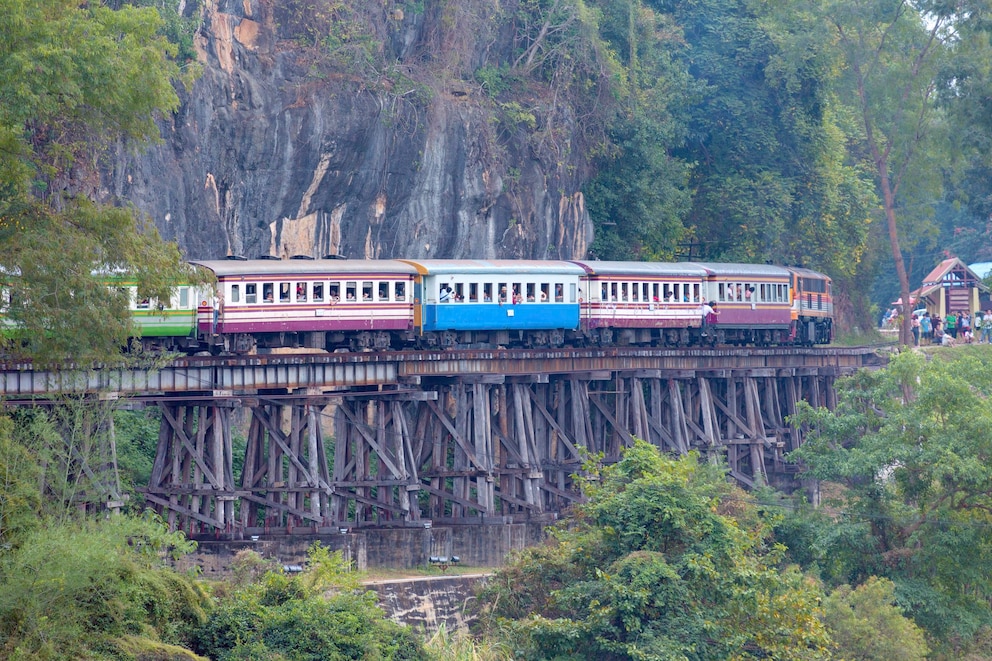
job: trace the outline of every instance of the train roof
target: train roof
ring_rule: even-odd
[[[829,276],[824,274],[807,268],[799,267],[786,267],[789,271],[800,275],[804,277],[830,280]]]
[[[193,260],[191,263],[208,269],[219,277],[256,276],[279,276],[335,274],[387,274],[413,275],[417,272],[411,265],[399,260],[380,260],[298,259],[276,260],[265,259],[245,260]]]
[[[695,265],[705,269],[708,275],[724,277],[761,278],[772,277],[788,277],[790,272],[781,266],[737,263],[696,262]]]
[[[515,274],[538,275],[573,275],[580,276],[585,273],[582,268],[570,262],[550,260],[475,260],[471,259],[457,260],[426,259],[424,260],[399,260],[409,264],[417,269],[422,275],[477,274]]]
[[[597,261],[573,261],[572,263],[579,265],[590,275],[601,275],[612,276],[625,275],[648,276],[684,276],[705,277],[708,273],[705,269],[694,263],[648,262]]]

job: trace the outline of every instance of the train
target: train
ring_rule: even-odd
[[[834,335],[831,278],[810,269],[764,265],[699,262],[661,262],[407,259],[369,260],[292,258],[286,259],[228,259],[190,261],[215,279],[214,287],[179,286],[168,302],[138,300],[132,291],[131,306],[143,349],[238,355],[279,348],[302,348],[329,351],[379,351],[413,349],[616,346],[684,347],[721,346],[807,346],[830,343]],[[708,321],[703,315],[704,303],[715,308]]]

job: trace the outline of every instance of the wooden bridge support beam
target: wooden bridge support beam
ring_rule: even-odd
[[[641,437],[669,453],[683,455],[693,451],[725,458],[730,474],[747,487],[771,482],[782,487],[796,472],[785,455],[801,445],[804,431],[787,423],[802,398],[815,406],[834,405],[831,375],[765,368],[753,370],[675,371],[647,370],[520,376],[445,377],[423,384],[421,391],[352,393],[333,399],[308,396],[252,400],[241,484],[234,485],[230,406],[222,402],[163,405],[158,451],[147,495],[166,515],[171,526],[201,534],[283,529],[299,531],[386,525],[421,526],[427,523],[465,523],[550,520],[581,498],[572,481],[588,455],[601,454],[607,464],[619,460],[622,450]],[[325,407],[333,412],[334,441],[325,442],[320,423]]]
[[[164,512],[171,528],[184,530],[194,534],[209,531],[231,531],[235,525],[234,516],[236,495],[233,474],[233,456],[229,407],[220,402],[208,404],[172,404],[160,406],[162,414],[156,458],[145,497]]]

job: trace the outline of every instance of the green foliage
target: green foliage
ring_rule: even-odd
[[[818,616],[819,588],[794,569],[777,569],[782,549],[769,544],[769,529],[755,510],[741,503],[743,495],[727,483],[721,471],[690,456],[676,460],[663,457],[654,447],[640,441],[627,451],[623,459],[586,484],[587,503],[579,507],[575,517],[554,528],[550,544],[525,551],[495,576],[479,596],[486,606],[482,618],[489,631],[506,630],[517,653],[528,658],[672,658],[714,659],[737,658],[827,658],[828,639]]]
[[[158,33],[163,25],[155,9],[126,7],[116,11],[96,3],[82,4],[60,0],[33,2],[3,0],[0,7],[5,19],[0,25],[0,267],[12,299],[4,315],[21,327],[24,353],[45,362],[73,358],[86,362],[115,355],[131,331],[123,294],[105,286],[99,272],[128,272],[135,277],[141,290],[151,296],[166,297],[169,286],[186,277],[176,248],[162,242],[153,228],[137,221],[132,211],[93,204],[88,198],[99,186],[99,158],[114,143],[137,144],[158,138],[156,115],[173,110],[179,101],[170,81],[179,79],[174,46]]]
[[[177,645],[185,645],[190,630],[204,621],[203,596],[191,582],[166,567],[164,557],[188,552],[195,546],[178,533],[169,533],[161,522],[151,518],[116,517],[105,521],[63,524],[52,522],[26,534],[20,547],[0,555],[0,581],[5,587],[0,593],[0,657],[30,659],[99,658],[110,656],[129,658],[121,652],[125,639],[144,638]]]
[[[812,428],[805,445],[794,454],[806,463],[811,477],[841,485],[835,504],[842,514],[818,528],[813,547],[824,578],[834,584],[860,585],[873,576],[886,577],[894,583],[896,603],[941,645],[968,645],[992,620],[989,598],[992,594],[992,542],[986,532],[992,523],[988,484],[992,483],[989,457],[992,452],[992,375],[992,356],[975,346],[926,359],[915,352],[901,353],[884,371],[860,374],[839,384],[839,403],[835,412],[804,407],[795,420]]]
[[[839,658],[850,659],[886,661],[893,659],[920,660],[926,659],[929,652],[923,632],[910,619],[906,618],[894,603],[894,585],[890,580],[873,577],[855,589],[843,585],[834,590],[824,601],[824,618],[836,647],[835,653]]]
[[[309,549],[307,567],[301,574],[291,576],[278,571],[265,572],[256,583],[251,581],[263,564],[249,552],[239,558],[237,580],[230,588],[220,592],[218,602],[205,623],[196,633],[194,650],[218,661],[237,659],[302,659],[325,660],[381,658],[386,659],[426,659],[422,644],[411,631],[386,619],[378,606],[375,595],[360,588],[357,577],[339,552],[332,552],[316,543]]]
[[[42,502],[38,487],[40,471],[34,456],[13,439],[13,423],[9,417],[3,415],[0,419],[0,557],[8,549],[19,543],[21,537],[38,526]]]
[[[476,70],[475,75],[476,81],[480,83],[484,92],[490,97],[494,99],[498,97],[504,92],[511,88],[512,78],[508,68],[504,65],[499,67],[493,66],[484,66]]]

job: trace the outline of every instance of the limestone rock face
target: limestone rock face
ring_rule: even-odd
[[[332,67],[315,72],[314,57],[289,34],[277,3],[252,4],[249,0],[207,0],[197,44],[202,75],[181,95],[182,107],[162,124],[162,143],[137,154],[121,146],[105,176],[104,199],[133,205],[152,218],[164,237],[177,241],[189,259],[216,258],[231,254],[248,256],[341,255],[350,258],[512,258],[567,259],[584,257],[593,232],[580,190],[590,171],[580,155],[541,133],[539,109],[537,126],[510,126],[496,119],[498,106],[471,76],[493,43],[491,35],[446,21],[443,28],[470,42],[450,51],[464,55],[457,65],[432,60],[443,16],[402,11],[383,1],[375,28],[386,58],[404,76],[374,79]],[[466,0],[465,5],[484,7],[490,0]],[[556,136],[568,133],[559,123]]]

